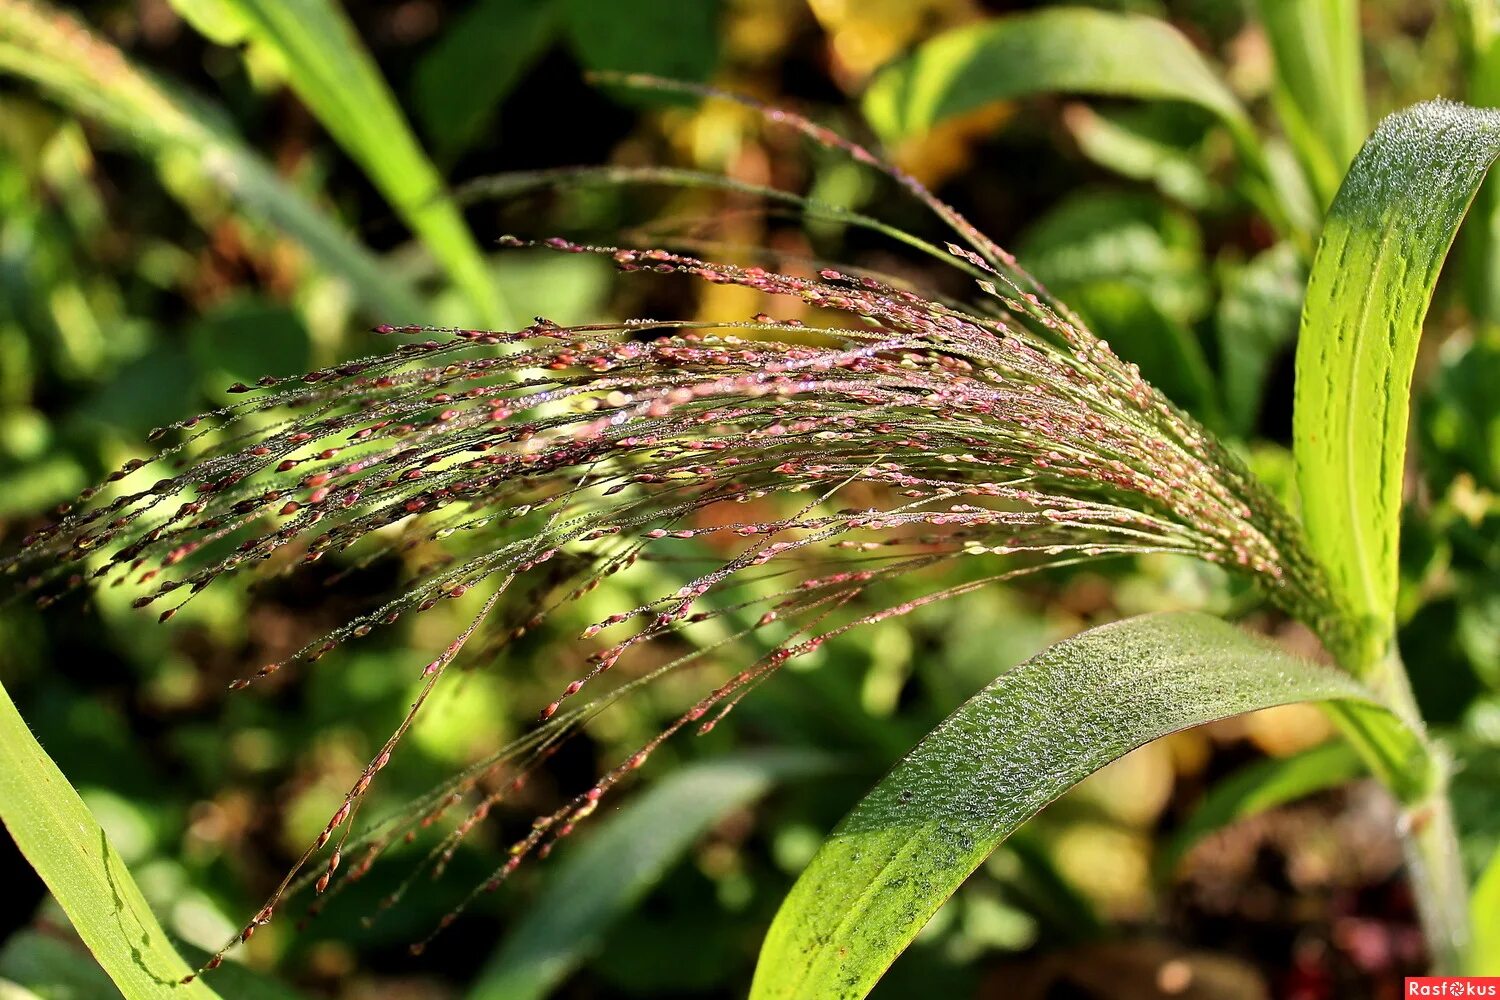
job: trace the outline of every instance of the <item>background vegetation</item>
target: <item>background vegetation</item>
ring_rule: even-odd
[[[503,327],[647,314],[741,319],[769,306],[748,289],[621,278],[597,259],[494,248],[502,232],[744,246],[864,264],[951,286],[951,276],[837,221],[800,222],[702,188],[471,183],[498,173],[594,164],[686,166],[798,191],[920,231],[927,223],[875,177],[728,104],[688,102],[586,83],[585,70],[637,70],[708,81],[800,108],[850,134],[876,133],[894,157],[995,235],[1169,395],[1243,447],[1258,472],[1290,493],[1291,363],[1309,251],[1345,167],[1379,114],[1441,93],[1494,104],[1500,85],[1487,4],[1370,0],[1353,24],[1309,27],[1280,15],[1343,4],[1100,3],[1169,19],[1192,45],[1140,60],[1184,65],[1177,93],[1126,80],[1103,99],[1074,99],[1085,38],[1047,58],[968,46],[875,73],[943,32],[1015,10],[966,0],[652,0],[392,0],[347,5],[191,0],[82,3],[72,13],[0,0],[0,546],[10,548],[52,508],[144,448],[147,429],[226,401],[225,387],[369,352],[369,322],[445,322]],[[418,958],[405,951],[494,867],[508,840],[498,831],[468,841],[445,875],[380,908],[405,875],[401,857],[381,865],[306,926],[270,924],[242,949],[247,967],[209,981],[225,997],[742,996],[770,917],[823,836],[899,755],[995,675],[1082,627],[1149,610],[1201,609],[1237,617],[1256,603],[1243,586],[1199,563],[1145,556],[995,587],[841,637],[753,696],[710,736],[668,744],[609,819],[477,906]],[[874,995],[1385,996],[1425,961],[1388,803],[1311,707],[1241,717],[1154,742],[1085,782],[994,854],[899,961]],[[375,563],[324,587],[332,572],[209,589],[165,629],[114,591],[40,612],[19,601],[0,606],[0,681],[129,867],[167,935],[211,951],[253,912],[405,709],[413,693],[408,648],[445,641],[459,623],[439,609],[401,633],[374,636],[264,690],[226,697],[225,682],[337,623],[395,572]],[[1454,798],[1470,869],[1484,870],[1500,823],[1500,327],[1491,239],[1500,215],[1485,191],[1448,268],[1421,347],[1403,533],[1399,635],[1424,716],[1466,751]],[[585,652],[561,639],[630,599],[606,589],[531,634],[502,671],[470,673],[422,718],[379,790],[382,803],[403,802],[526,728]],[[8,845],[1,857],[0,979],[41,998],[110,996],[26,861]],[[691,696],[668,681],[567,744],[502,820],[513,829],[634,749]],[[1293,760],[1246,800],[1213,799],[1218,817],[1198,812],[1208,789],[1244,781],[1268,760]],[[1318,644],[1302,627],[1260,610],[1246,622],[1311,656]],[[945,106],[916,101],[922,71],[961,76]],[[1352,38],[1352,63],[1294,45],[1304,37]],[[465,193],[461,207],[434,197],[446,183]],[[1254,797],[1297,801],[1260,813]]]

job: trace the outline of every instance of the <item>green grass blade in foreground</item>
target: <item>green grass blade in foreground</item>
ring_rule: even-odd
[[[294,91],[379,189],[465,295],[479,322],[500,326],[506,319],[498,292],[478,248],[459,211],[447,196],[442,178],[419,145],[386,82],[343,11],[330,0],[217,0],[209,6],[218,13],[210,29],[222,38],[226,22],[243,31],[243,39],[274,55]],[[176,0],[174,6],[188,19],[200,13],[201,1]]]
[[[1215,784],[1194,811],[1163,847],[1157,861],[1158,872],[1164,877],[1169,875],[1192,847],[1205,837],[1236,822],[1268,810],[1347,783],[1366,773],[1365,765],[1353,746],[1341,740],[1334,740],[1286,757],[1264,759],[1248,765]]]
[[[469,994],[471,1000],[531,1000],[545,996],[597,946],[610,926],[634,905],[712,824],[764,794],[777,781],[827,771],[830,760],[818,754],[788,752],[747,754],[702,762],[671,773],[621,810],[561,861],[538,897],[512,931]]]
[[[984,21],[942,33],[878,73],[863,96],[863,113],[885,143],[896,142],[994,101],[1055,92],[1187,102],[1205,108],[1227,126],[1248,169],[1246,194],[1275,221],[1284,222],[1284,213],[1271,194],[1263,154],[1247,112],[1197,50],[1170,24],[1150,17],[1085,8],[1060,7]]]
[[[173,194],[190,203],[198,200],[193,191],[222,191],[249,217],[277,226],[298,242],[325,271],[344,279],[369,313],[391,322],[416,322],[425,312],[413,292],[365,248],[345,234],[336,223],[275,174],[274,170],[210,115],[184,95],[172,92],[130,64],[119,50],[90,34],[81,24],[54,9],[25,0],[0,0],[0,72],[25,78],[71,112],[104,125],[156,162]]]
[[[87,946],[127,1000],[159,1000],[163,997],[210,998],[218,995],[201,979],[182,986],[179,981],[192,970],[173,948],[118,854],[81,799],[33,736],[4,689],[0,687],[0,816],[24,856],[45,882]]]
[[[1295,702],[1339,700],[1412,745],[1417,741],[1349,675],[1300,660],[1209,615],[1163,612],[1095,628],[1051,647],[1002,676],[954,712],[898,764],[837,827],[785,899],[764,942],[751,994],[753,1000],[862,998],[956,888],[1012,831],[1083,778],[1145,743],[1176,731],[1251,710]]]
[[[1470,975],[1500,976],[1500,849],[1497,849],[1478,879],[1471,897],[1473,937],[1471,951],[1471,964],[1467,971]]]
[[[1358,154],[1330,210],[1311,269],[1302,315],[1296,363],[1294,450],[1305,524],[1313,552],[1329,570],[1335,598],[1360,631],[1335,652],[1347,667],[1361,673],[1378,665],[1390,638],[1397,585],[1398,535],[1411,380],[1423,322],[1442,264],[1468,206],[1500,148],[1500,113],[1437,100],[1386,117]]]
[[[1358,0],[1257,0],[1259,18],[1265,30],[1275,62],[1272,98],[1278,117],[1316,193],[1320,208],[1330,204],[1348,165],[1355,156],[1367,132],[1367,120]]]

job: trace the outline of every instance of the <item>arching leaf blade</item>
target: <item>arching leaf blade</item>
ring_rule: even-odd
[[[1178,31],[1159,19],[1087,8],[1058,7],[1021,15],[998,18],[954,29],[930,39],[908,56],[881,70],[862,99],[865,116],[887,142],[901,139],[991,102],[1047,92],[1068,92],[1183,101],[1202,106],[1237,128],[1249,126],[1244,110],[1197,51]]]
[[[219,995],[200,978],[183,985],[179,981],[192,970],[173,947],[107,836],[59,769],[35,739],[6,692],[0,686],[0,816],[24,856],[42,878],[94,956],[127,1000],[152,1000],[169,995],[186,1000],[209,1000]]]
[[[1191,103],[1207,110],[1228,128],[1246,168],[1244,194],[1283,228],[1288,225],[1287,213],[1271,189],[1267,163],[1248,113],[1212,67],[1181,33],[1164,21],[1146,16],[1081,7],[1056,7],[965,25],[938,35],[876,74],[861,102],[864,115],[885,143],[894,143],[928,130],[944,121],[993,102],[1047,93],[1070,93]]]
[[[1378,663],[1390,638],[1396,592],[1399,521],[1411,382],[1422,326],[1441,267],[1467,209],[1500,149],[1500,113],[1441,100],[1418,105],[1386,117],[1361,149],[1331,206],[1311,269],[1302,315],[1297,355],[1294,449],[1304,520],[1312,550],[1329,571],[1335,598],[1358,629],[1336,653],[1352,669],[1364,671]]]
[[[1051,647],[993,682],[936,728],[871,791],[830,836],[782,904],[762,947],[751,1000],[863,998],[931,916],[993,849],[1031,816],[1085,777],[1135,748],[1172,732],[1255,709],[1302,701],[1351,700],[1414,747],[1418,738],[1375,704],[1359,683],[1341,672],[1304,662],[1213,617],[1195,613],[1162,613],[1102,626]]]

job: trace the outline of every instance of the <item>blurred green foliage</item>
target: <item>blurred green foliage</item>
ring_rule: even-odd
[[[630,5],[594,0],[383,0],[366,4],[92,0],[70,12],[0,0],[0,546],[8,550],[52,508],[143,448],[148,429],[229,401],[225,386],[382,349],[356,330],[365,321],[524,322],[652,313],[744,318],[760,307],[715,290],[619,281],[600,260],[491,251],[500,233],[596,232],[627,242],[664,233],[860,263],[925,281],[935,269],[840,223],[802,228],[704,189],[576,187],[457,207],[444,190],[499,171],[600,163],[671,163],[787,187],[906,226],[918,217],[885,186],[718,103],[690,106],[586,85],[585,70],[625,70],[712,81],[800,105],[851,133],[872,125],[899,159],[995,234],[1176,400],[1272,470],[1287,465],[1291,359],[1307,263],[1329,189],[1376,115],[1441,91],[1495,104],[1496,31],[1483,0],[1369,0],[1335,40],[1340,63],[1297,48],[1322,3],[1135,2],[1094,5],[1170,19],[1162,57],[1133,51],[1127,70],[1183,68],[1171,86],[1087,81],[1065,50],[1021,80],[996,75],[981,45],[923,47],[947,29],[994,34],[978,2],[688,0]],[[0,682],[105,830],[169,933],[212,950],[254,910],[412,699],[421,652],[458,620],[451,611],[366,641],[258,694],[221,697],[224,682],[365,605],[401,568],[377,563],[328,588],[329,574],[212,587],[162,629],[114,590],[45,614],[0,603]],[[647,785],[735,747],[787,747],[844,761],[826,776],[784,781],[686,825],[682,843],[630,914],[596,926],[597,948],[557,996],[740,996],[774,909],[829,829],[894,760],[997,674],[1086,625],[1154,609],[1244,613],[1255,597],[1217,571],[1160,557],[1046,575],[845,635],[759,692],[708,738],[671,743],[644,772]],[[1325,739],[1321,720],[1293,714],[1230,723],[1152,744],[1066,796],[988,860],[898,962],[875,996],[970,995],[1048,968],[1048,954],[1089,955],[1111,933],[1155,935],[1250,969],[1271,990],[1297,976],[1322,983],[1320,996],[1361,996],[1417,963],[1403,948],[1413,919],[1395,872],[1278,841],[1276,819],[1250,818],[1190,851],[1169,887],[1152,886],[1153,861],[1219,777]],[[1446,276],[1418,364],[1417,461],[1405,512],[1399,631],[1424,713],[1474,761],[1455,790],[1470,866],[1495,865],[1494,759],[1500,750],[1500,314],[1492,304],[1497,210],[1492,179],[1466,229],[1463,274]],[[518,829],[653,733],[697,688],[672,682],[604,716],[554,760],[535,788],[461,849],[443,880],[417,883],[394,908],[379,907],[432,844],[403,847],[301,931],[285,920],[257,934],[240,956],[266,987],[216,982],[224,996],[462,997],[565,871],[567,850],[481,902],[419,960],[403,952],[491,871]],[[373,811],[394,808],[522,730],[584,655],[563,639],[639,596],[605,588],[527,637],[499,668],[470,674],[435,704],[381,779]],[[49,999],[109,995],[21,858],[5,854],[0,988]],[[1243,914],[1223,900],[1266,883],[1249,868],[1258,849],[1280,864],[1288,919]],[[1358,795],[1331,793],[1300,816],[1347,852],[1349,813],[1375,827]],[[949,102],[874,71],[911,50],[930,80],[990,88]],[[1253,621],[1305,645],[1308,637],[1257,612]],[[1378,962],[1347,942],[1384,934]],[[1065,84],[1105,100],[1033,95]]]

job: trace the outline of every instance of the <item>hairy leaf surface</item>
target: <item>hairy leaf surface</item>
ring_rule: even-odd
[[[1370,726],[1391,730],[1393,740],[1416,741],[1347,674],[1307,663],[1214,617],[1196,613],[1161,613],[1103,626],[1058,643],[996,680],[937,727],[848,815],[829,838],[784,901],[763,945],[752,991],[753,1000],[863,997],[933,914],[995,847],[1035,813],[1090,774],[1147,742],[1176,731],[1250,710],[1303,701],[1341,701]]]
[[[1423,322],[1442,266],[1465,212],[1500,149],[1500,113],[1439,100],[1414,106],[1384,119],[1359,153],[1334,200],[1313,262],[1302,315],[1296,364],[1294,450],[1305,524],[1312,549],[1330,572],[1334,595],[1359,630],[1337,654],[1354,670],[1368,669],[1378,661],[1389,638],[1396,594],[1399,527],[1411,381]]]

